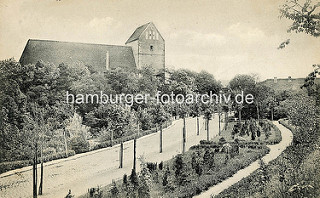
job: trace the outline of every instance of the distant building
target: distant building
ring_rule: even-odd
[[[29,64],[34,64],[40,60],[58,65],[62,63],[69,64],[80,61],[86,65],[91,65],[96,71],[101,71],[118,68],[119,67],[127,69],[133,69],[145,67],[145,66],[152,67],[158,71],[165,68],[165,41],[153,23],[151,22],[137,28],[127,41],[125,46],[98,44],[53,41],[47,40],[39,40],[29,39],[19,61],[22,65]]]
[[[133,51],[137,68],[141,68],[146,66],[150,66],[158,70],[165,68],[165,41],[153,23],[150,22],[137,28],[134,32],[126,42],[126,46],[131,46]]]
[[[295,91],[299,91],[301,90],[301,86],[305,83],[305,78],[293,78],[290,76],[287,78],[279,78],[275,77],[272,79],[268,79],[264,81],[261,82],[261,84],[265,85],[272,88],[277,91],[283,91],[287,90]],[[320,83],[320,79],[316,77],[315,81],[316,83]]]

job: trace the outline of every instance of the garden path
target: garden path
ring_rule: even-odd
[[[197,196],[195,196],[196,198],[209,197],[213,197],[217,195],[234,184],[238,182],[242,179],[248,176],[260,167],[259,163],[259,159],[255,161],[245,168],[240,170],[232,176],[225,180],[212,187],[211,187],[206,191]],[[270,152],[262,158],[265,163],[268,163],[273,160],[277,158],[291,143],[293,139],[293,135],[291,131],[276,121],[272,122],[278,127],[281,132],[282,138],[281,142],[275,145],[268,145],[269,149],[270,147]]]

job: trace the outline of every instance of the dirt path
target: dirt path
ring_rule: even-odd
[[[259,160],[257,160],[244,169],[240,170],[235,174],[222,182],[210,188],[206,191],[195,197],[208,197],[217,195],[234,184],[238,182],[242,179],[248,176],[252,173],[259,168]],[[269,163],[271,161],[275,159],[291,144],[293,136],[291,131],[282,125],[275,121],[273,123],[280,129],[282,137],[282,141],[278,144],[274,145],[267,145],[270,149],[270,153],[269,153],[262,158],[265,163]]]
[[[124,144],[124,167],[119,170],[119,144],[112,147],[73,156],[69,158],[57,160],[51,162],[45,163],[44,174],[44,186],[43,195],[38,197],[64,197],[70,188],[73,194],[77,196],[86,193],[88,188],[107,185],[114,179],[122,178],[123,174],[130,174],[132,168],[133,158],[133,141],[129,141]],[[146,161],[158,162],[168,160],[182,151],[182,120],[176,120],[173,125],[163,131],[163,153],[159,154],[159,132],[142,137],[137,140],[137,156],[143,156]],[[32,168],[31,166],[14,170],[0,175],[0,197],[9,198],[28,197],[32,197]],[[201,139],[206,139],[206,134],[204,127],[203,119],[200,119],[201,131],[199,136],[196,135],[196,119],[190,118],[186,122],[187,128],[187,142],[186,146],[188,150],[193,145],[198,144]],[[211,138],[218,134],[217,116],[216,116],[210,123],[210,128]],[[139,172],[139,164],[138,169]]]

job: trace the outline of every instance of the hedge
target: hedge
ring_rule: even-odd
[[[18,161],[4,162],[0,163],[0,174],[8,171],[24,167],[34,164],[32,160],[20,160]],[[66,158],[66,156],[65,152],[59,152],[57,153],[44,156],[44,162],[46,162],[58,159],[65,158]],[[75,153],[73,150],[69,150],[68,152],[68,156],[72,156],[76,154]],[[38,163],[40,163],[41,158],[38,158]]]
[[[32,160],[17,160],[19,161],[4,162],[0,163],[0,174],[8,171],[32,165]],[[101,143],[97,145],[92,149],[86,148],[76,147],[74,148],[78,151],[70,150],[68,152],[68,157],[72,156],[79,153],[82,153],[103,148],[110,147],[111,147],[111,143],[110,140]],[[136,137],[138,138],[149,134],[157,132],[156,128],[151,128],[153,129],[143,131],[138,135],[140,136],[136,136],[136,134],[133,134],[129,136],[123,137],[122,140],[124,142],[134,139]],[[49,154],[45,156],[44,157],[44,162],[50,161],[63,158],[66,158],[65,152],[58,152],[60,153]],[[118,139],[113,140],[113,145],[118,144],[122,141],[119,137]],[[171,126],[172,122],[171,120],[165,123],[165,127]]]

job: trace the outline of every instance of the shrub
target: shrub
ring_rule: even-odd
[[[163,162],[162,160],[159,164],[159,169],[162,170],[163,168]]]
[[[90,148],[89,142],[84,138],[80,136],[76,136],[70,139],[70,145],[72,150],[74,150],[77,154],[80,153],[86,152],[89,151],[89,146]]]
[[[147,164],[146,165],[150,172],[152,172],[157,169],[157,163],[147,162]]]
[[[129,177],[131,184],[133,184],[134,187],[137,187],[139,185],[139,181],[136,173],[134,169],[132,169],[130,177]]]
[[[116,197],[119,193],[119,191],[116,184],[114,180],[112,180],[112,185],[110,191],[111,195],[114,197]]]

